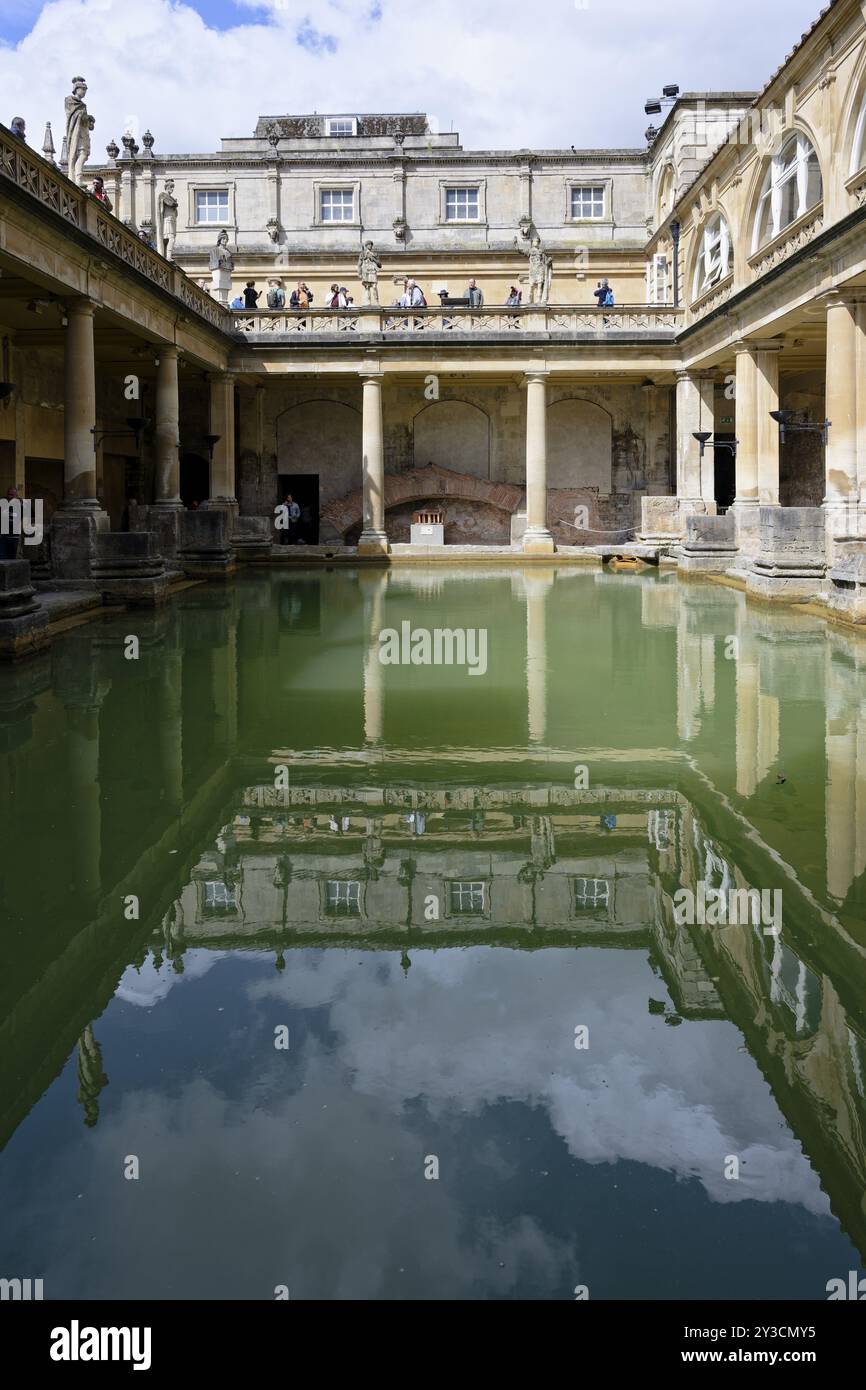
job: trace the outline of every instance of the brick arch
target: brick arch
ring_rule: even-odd
[[[496,483],[434,465],[426,467],[414,467],[396,474],[386,474],[384,502],[386,511],[403,504],[433,498],[449,498],[488,505],[509,515],[515,512],[523,502],[523,489],[510,484]],[[320,521],[342,536],[363,521],[362,489],[357,489],[341,498],[327,503],[321,508]]]

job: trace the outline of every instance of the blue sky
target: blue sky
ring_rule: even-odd
[[[64,100],[73,74],[83,73],[89,82],[88,105],[96,120],[97,149],[129,128],[139,134],[149,127],[157,138],[157,151],[191,152],[218,149],[221,136],[251,135],[258,116],[307,112],[426,111],[434,128],[459,131],[466,148],[514,148],[643,146],[644,100],[672,81],[689,90],[758,90],[818,16],[822,0],[694,0],[662,6],[639,0],[552,0],[531,8],[524,0],[0,0],[0,120],[23,114],[33,142],[40,146],[46,120],[62,133]]]

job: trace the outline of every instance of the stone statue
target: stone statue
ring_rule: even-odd
[[[163,192],[159,195],[157,207],[157,222],[159,233],[159,243],[158,248],[167,260],[172,260],[177,230],[178,203],[173,195],[174,183],[173,179],[166,179]]]
[[[271,217],[266,224],[266,229],[270,239],[275,244],[279,242],[281,231],[280,222],[275,217]]]
[[[209,269],[233,271],[233,258],[228,246],[228,234],[227,230],[221,230],[218,236],[216,245],[209,253]]]
[[[517,250],[529,258],[529,284],[530,288],[529,303],[546,306],[548,302],[552,277],[553,261],[551,256],[543,250],[540,237],[536,234],[532,239],[529,248],[522,245],[519,238],[515,237],[514,244]]]
[[[363,244],[359,255],[358,266],[358,277],[365,291],[367,305],[379,305],[378,278],[382,263],[375,251],[373,241],[368,241]]]
[[[87,84],[82,76],[72,78],[72,95],[65,97],[66,127],[65,140],[68,176],[77,185],[84,187],[84,167],[91,150],[90,134],[95,124],[94,118],[89,115],[84,100],[87,90]]]

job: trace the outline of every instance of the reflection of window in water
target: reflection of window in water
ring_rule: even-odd
[[[326,887],[326,909],[329,915],[338,916],[359,916],[361,911],[360,902],[360,894],[361,886],[360,881],[328,881]]]
[[[778,936],[765,934],[761,925],[752,928],[761,941],[765,964],[769,978],[770,1003],[784,1006],[797,1035],[810,1035],[816,1033],[820,1025],[822,1002],[822,988],[820,979]]]
[[[484,891],[485,885],[483,881],[464,881],[462,882],[452,882],[449,886],[450,911],[456,915],[479,915],[483,913],[485,900]]]
[[[204,886],[204,908],[205,912],[217,914],[227,912],[236,912],[237,906],[236,889],[222,881],[205,881]]]
[[[587,910],[593,911],[608,910],[610,903],[610,880],[579,877],[573,880],[574,903],[576,911]]]
[[[660,852],[670,848],[674,838],[675,822],[674,812],[670,810],[653,810],[648,812],[647,828],[648,838]]]

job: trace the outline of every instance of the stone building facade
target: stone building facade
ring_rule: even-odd
[[[201,551],[206,525],[186,510],[204,499],[226,519],[206,523],[223,574],[240,554],[269,548],[275,505],[290,490],[311,516],[308,538],[367,557],[399,556],[414,504],[445,508],[445,541],[519,547],[527,559],[637,535],[692,570],[727,570],[761,596],[818,597],[855,617],[865,617],[863,544],[866,510],[866,23],[856,0],[833,0],[760,93],[679,94],[643,150],[470,151],[417,115],[263,116],[251,137],[226,139],[215,155],[165,155],[126,136],[91,173],[105,177],[114,214],[0,129],[1,377],[12,389],[0,405],[0,484],[15,481],[57,510],[41,576],[95,583],[130,545],[149,569]],[[312,308],[231,311],[221,302],[251,279],[262,292],[270,279],[311,286]],[[366,305],[358,279],[358,249],[369,239],[381,261],[378,304]],[[407,313],[394,308],[405,276],[421,283],[429,306]],[[485,295],[484,307],[438,302],[437,290],[461,301],[473,277]],[[136,380],[142,431],[131,431],[124,382]],[[617,304],[598,309],[591,291],[607,277]],[[348,309],[325,307],[335,281],[354,297]],[[224,247],[222,272],[210,270],[217,236]],[[504,304],[510,285],[524,290],[520,306]],[[156,540],[123,541],[127,526]],[[137,238],[142,229],[161,244],[154,252]]]

